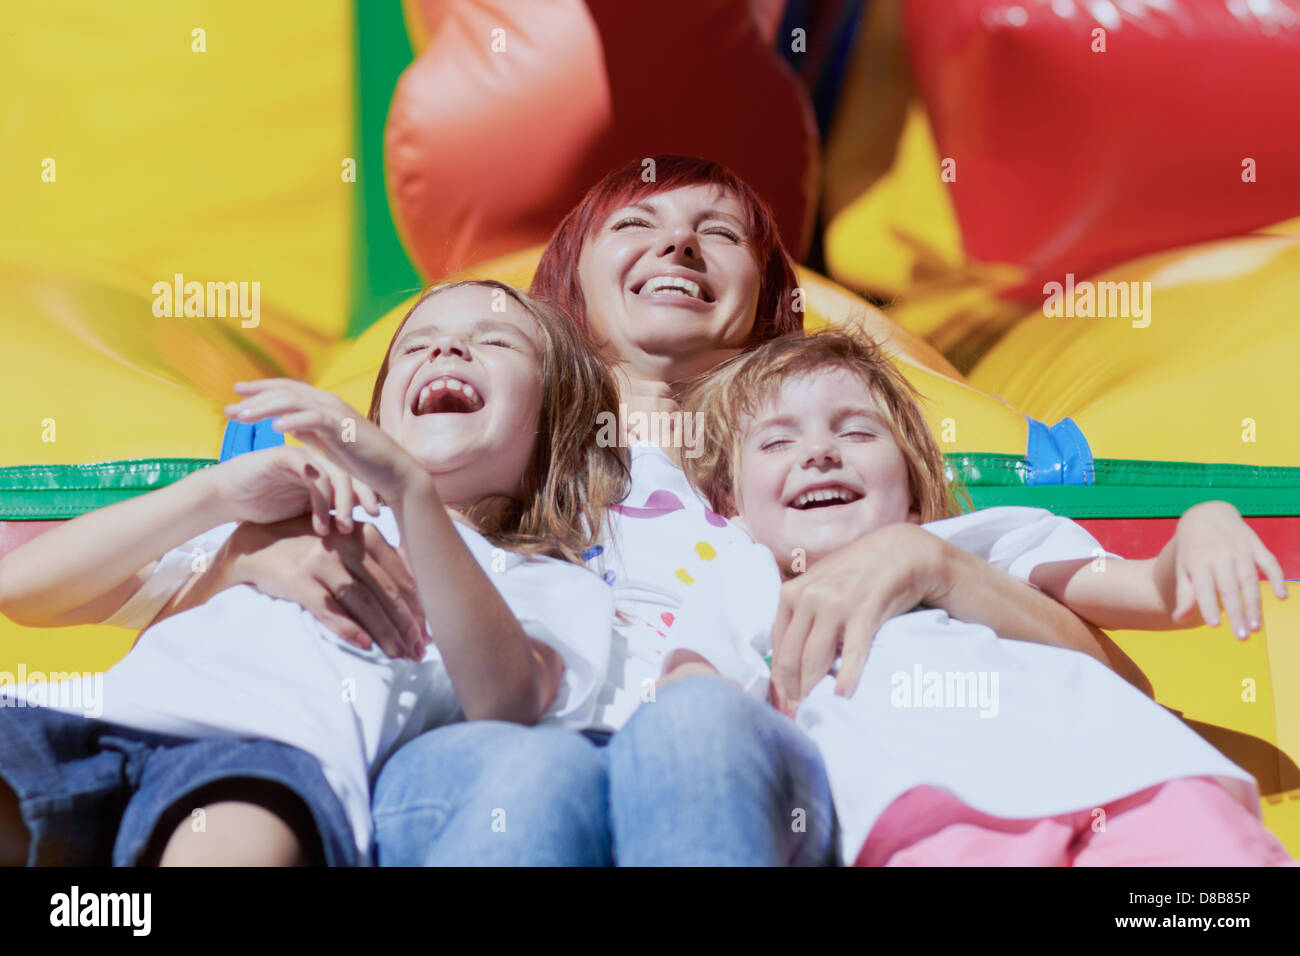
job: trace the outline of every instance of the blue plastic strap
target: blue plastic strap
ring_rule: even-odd
[[[271,426],[274,419],[268,418],[252,424],[231,421],[227,423],[223,438],[219,461],[225,461],[243,453],[264,448],[284,445],[284,435],[273,430]]]
[[[1026,459],[1029,470],[1026,483],[1030,485],[1087,485],[1095,483],[1094,460],[1089,446],[1078,425],[1071,418],[1065,418],[1052,427],[1028,417],[1029,429]]]

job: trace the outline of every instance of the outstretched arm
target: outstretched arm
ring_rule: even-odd
[[[351,523],[352,502],[359,499],[373,514],[379,507],[372,491],[304,448],[277,447],[249,453],[194,473],[162,489],[83,515],[23,544],[0,560],[0,611],[25,626],[62,626],[103,621],[119,609],[141,587],[165,552],[218,525],[241,520],[274,522],[310,510],[322,533],[328,526],[330,504],[346,508],[346,520]],[[195,583],[193,578],[181,584],[186,589]]]
[[[1218,500],[1195,505],[1181,517],[1174,535],[1156,558],[1136,561],[1065,561],[1042,564],[1030,574],[1033,584],[1098,626],[1119,629],[1163,629],[1193,627],[1205,624],[1216,627],[1221,623],[1220,603],[1235,636],[1241,641],[1262,627],[1259,579],[1262,571],[1279,600],[1286,598],[1286,585],[1281,566],[1231,504]]]
[[[163,553],[204,531],[233,519],[227,504],[216,491],[208,468],[153,492],[86,513],[28,541],[0,559],[0,611],[16,623],[31,627],[51,627],[100,622],[118,610],[139,588]]]

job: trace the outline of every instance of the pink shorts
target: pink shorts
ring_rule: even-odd
[[[1278,840],[1219,784],[1207,778],[1186,778],[1161,784],[1098,808],[1045,818],[1014,820],[991,816],[973,809],[945,791],[926,786],[913,788],[895,800],[880,817],[858,854],[856,866],[1257,866],[1296,865]]]

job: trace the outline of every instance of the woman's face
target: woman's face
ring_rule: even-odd
[[[389,371],[381,393],[380,427],[437,478],[439,492],[449,503],[470,501],[487,494],[516,494],[532,455],[543,394],[541,333],[534,319],[507,295],[491,288],[469,285],[434,293],[417,307],[390,348]]]
[[[754,326],[762,272],[751,247],[744,209],[733,194],[709,185],[693,185],[653,194],[613,211],[584,245],[578,261],[579,279],[593,333],[617,362],[639,365],[647,362],[684,376],[708,369],[741,349]]]

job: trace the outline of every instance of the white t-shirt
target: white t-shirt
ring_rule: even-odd
[[[944,789],[976,809],[1002,818],[1031,819],[1094,808],[1174,778],[1214,776],[1252,813],[1259,814],[1255,780],[1164,709],[1094,659],[1075,651],[1001,638],[985,626],[951,619],[944,610],[920,609],[888,620],[875,636],[859,686],[850,699],[834,695],[834,677],[821,680],[797,711],[797,724],[811,736],[823,754],[842,831],[844,859],[853,860],[882,812],[907,790],[922,784]],[[768,698],[770,633],[779,600],[780,575],[771,553],[754,545],[703,582],[677,616],[671,647],[693,650],[755,697]],[[923,528],[1024,580],[1040,562],[1109,556],[1089,534],[1072,521],[1033,507],[996,507],[928,524]]]
[[[7,690],[33,703],[145,730],[191,737],[247,736],[277,740],[314,754],[347,813],[364,860],[371,843],[369,784],[388,756],[404,743],[428,729],[463,718],[448,675],[434,644],[421,662],[389,659],[377,645],[364,651],[346,643],[296,603],[270,597],[248,586],[236,586],[221,592],[202,605],[159,622],[121,662],[103,674],[55,685],[29,684]],[[566,668],[557,696],[542,721],[581,729],[593,720],[597,695],[608,666],[609,634],[613,612],[610,589],[586,569],[556,559],[518,555],[498,548],[459,522],[456,529],[530,637],[549,644],[562,655]],[[236,527],[233,522],[207,532],[166,554],[154,576],[106,623],[145,628],[190,570],[198,548],[211,557]],[[399,543],[398,523],[388,507],[374,518],[358,507],[353,519],[374,524],[393,547]],[[435,616],[429,623],[431,634],[438,635]]]
[[[617,731],[649,694],[658,680],[676,613],[690,594],[699,590],[697,583],[711,568],[728,563],[739,550],[756,547],[745,532],[712,511],[689,484],[683,471],[657,446],[645,442],[630,448],[631,485],[626,499],[611,509],[603,541],[589,552],[588,564],[612,589],[617,616],[613,632],[609,666],[593,726]]]

